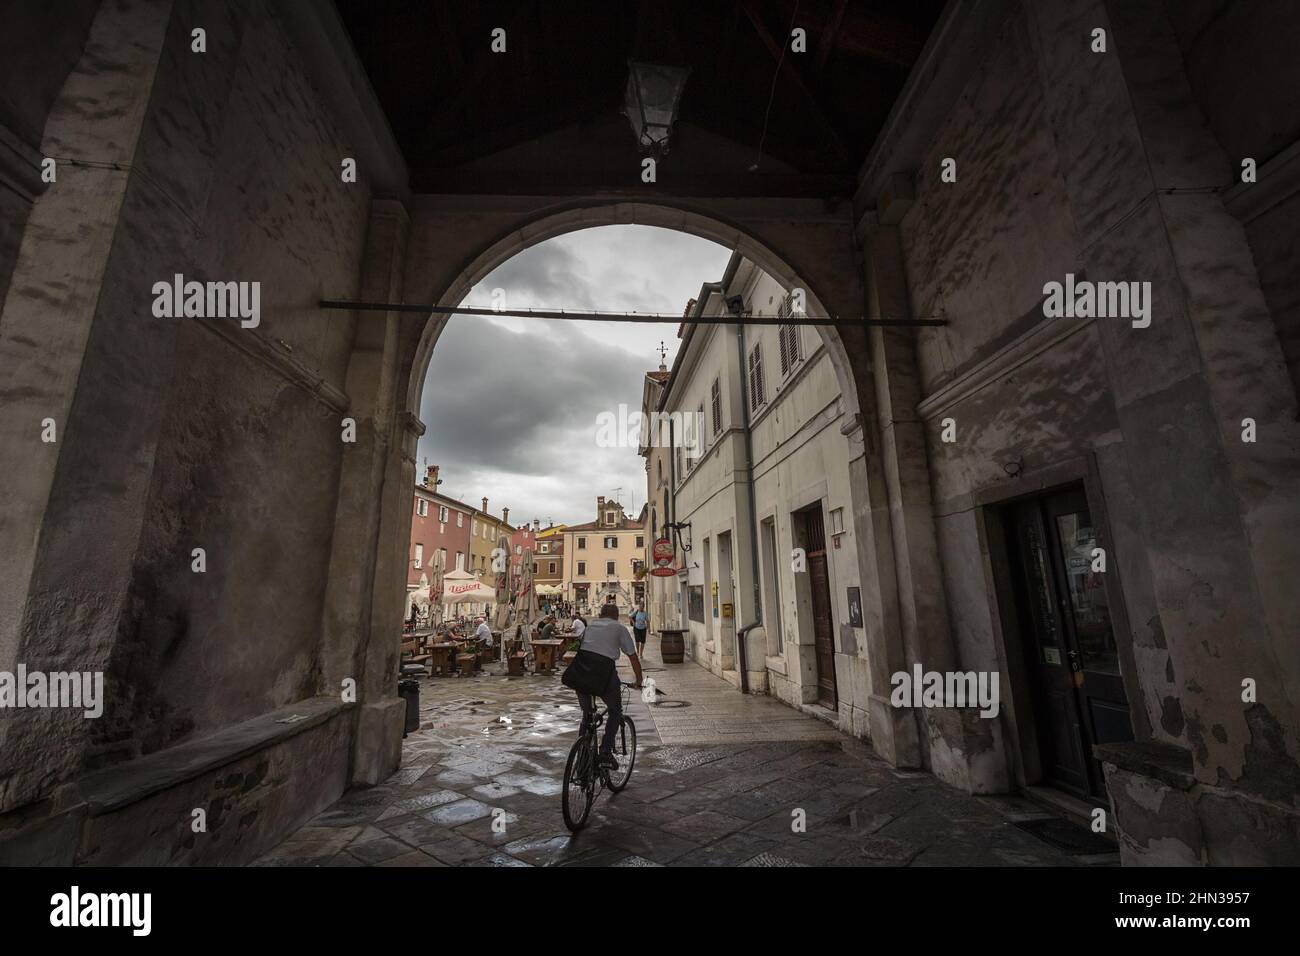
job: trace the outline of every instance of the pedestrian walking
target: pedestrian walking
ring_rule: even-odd
[[[648,630],[648,616],[643,603],[638,605],[636,611],[632,616],[633,632],[639,658],[643,659]]]

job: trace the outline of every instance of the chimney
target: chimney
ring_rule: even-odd
[[[483,513],[487,514],[488,504],[488,497],[481,498],[482,504],[482,509]]]
[[[537,518],[533,518],[533,529],[534,533],[540,530],[540,520]]]
[[[503,517],[502,518],[503,524],[509,524],[508,517],[509,519],[509,510],[507,507],[503,507],[502,512]]]
[[[605,501],[606,500],[604,496],[597,496],[597,517],[599,521],[603,513]]]
[[[426,469],[425,486],[430,488],[436,490],[439,480],[439,472],[440,466],[436,465],[427,465]]]

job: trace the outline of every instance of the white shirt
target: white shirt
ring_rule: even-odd
[[[575,617],[572,623],[572,630],[574,635],[581,637],[585,631],[586,627],[582,620]]]
[[[581,648],[617,660],[621,651],[631,657],[637,653],[631,636],[626,627],[613,619],[597,618],[585,631]]]
[[[492,642],[492,632],[486,622],[481,622],[478,626],[475,632],[475,638],[483,640],[486,646],[491,646]]]

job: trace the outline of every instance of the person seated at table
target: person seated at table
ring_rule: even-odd
[[[579,614],[575,614],[571,626],[571,632],[574,637],[581,638],[587,627],[587,623],[583,617]]]
[[[558,630],[556,621],[553,615],[548,615],[543,618],[540,636],[540,640],[552,640],[558,638]]]
[[[493,635],[485,617],[479,616],[478,623],[474,635],[475,639],[482,641],[484,647],[491,648],[493,644]]]

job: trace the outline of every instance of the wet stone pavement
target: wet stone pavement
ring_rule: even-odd
[[[577,731],[580,710],[556,674],[508,678],[500,675],[421,680],[421,727],[404,740],[402,767],[383,785],[350,792],[259,860],[255,865],[362,866],[744,865],[749,866],[868,865],[1102,865],[1119,862],[1117,853],[1069,854],[1021,829],[1015,824],[1052,815],[1022,797],[973,797],[945,786],[927,773],[894,770],[862,743],[769,697],[742,696],[735,688],[692,663],[662,665],[652,639],[646,673],[664,693],[650,706],[634,692],[628,710],[638,728],[638,751],[632,780],[623,794],[600,793],[585,830],[571,836],[561,820],[560,793],[564,763]],[[799,833],[794,823],[800,809],[807,826]]]

